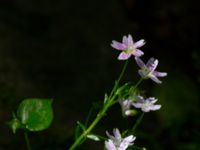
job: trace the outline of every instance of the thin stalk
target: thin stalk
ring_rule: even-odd
[[[27,149],[30,150],[31,150],[31,148],[29,140],[27,131],[24,131],[24,136],[26,143]]]
[[[134,133],[136,129],[142,120],[144,116],[144,112],[142,112],[142,113],[137,120],[135,124],[131,130],[131,133]]]
[[[117,95],[114,93],[116,90],[118,86],[118,85],[122,78],[125,72],[126,68],[128,64],[128,60],[127,60],[124,65],[122,70],[118,78],[118,79],[115,84],[108,98],[107,103],[105,103],[105,104],[101,111],[99,112],[94,120],[90,125],[79,137],[69,149],[69,150],[73,150],[78,146],[79,146],[82,141],[91,131],[97,124],[102,118],[105,114],[109,107],[111,107],[114,103],[115,105],[114,101]]]
[[[135,87],[134,85],[131,89],[130,87],[129,94],[130,95],[135,95],[135,91],[137,88],[141,83],[144,79],[142,78],[141,77],[139,81],[138,79],[138,81],[135,85]]]
[[[116,82],[113,89],[112,90],[110,94],[108,99],[110,99],[115,91],[116,91],[116,89],[124,74],[128,64],[128,60],[127,59],[120,74],[117,81]]]
[[[70,150],[74,150],[81,142],[91,131],[101,119],[105,114],[105,113],[111,105],[111,103],[115,98],[117,96],[114,96],[110,101],[110,103],[107,103],[103,108],[97,115],[97,116],[93,122],[91,124],[79,137],[75,142],[69,149]]]

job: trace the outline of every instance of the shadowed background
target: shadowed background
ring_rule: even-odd
[[[159,98],[159,103],[163,105],[160,111],[145,114],[145,117],[136,134],[137,138],[136,145],[145,147],[150,150],[166,150],[170,149],[183,150],[198,150],[200,147],[199,140],[200,136],[199,105],[200,55],[198,42],[199,29],[200,23],[198,6],[196,0],[168,0],[170,1],[158,0],[153,1],[145,0],[103,0],[99,1],[89,0],[82,1],[64,0],[59,0],[55,1],[51,0],[1,0],[0,3],[0,150],[10,150],[14,149],[25,150],[25,144],[22,131],[18,131],[14,136],[5,123],[11,119],[11,118],[18,105],[23,99],[31,97],[46,98],[53,98],[54,120],[50,128],[42,132],[34,133],[30,134],[32,149],[55,150],[59,150],[68,149],[69,145],[73,143],[73,135],[77,120],[84,121],[90,108],[95,102],[102,101],[105,93],[109,93],[123,66],[123,62],[116,59],[119,52],[112,49],[109,45],[113,39],[121,41],[123,35],[132,34],[134,41],[144,38],[148,43],[141,49],[146,53],[142,58],[145,62],[151,57],[158,58],[160,63],[158,67],[158,71],[164,71],[168,72],[168,77],[164,78],[162,85],[158,85],[149,80],[141,86],[147,96],[154,96]],[[119,119],[120,113],[120,107],[117,106],[108,112],[107,116],[98,125],[95,132],[105,135],[105,131],[116,127],[120,128],[123,121]],[[122,82],[132,81],[136,82],[139,78],[137,71],[138,68],[132,58]],[[103,150],[103,142],[93,142],[89,141],[84,144],[81,150]]]

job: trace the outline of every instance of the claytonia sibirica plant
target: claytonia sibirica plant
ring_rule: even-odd
[[[106,142],[105,140],[105,146],[107,149],[108,150],[126,150],[128,147],[129,146],[133,145],[135,143],[133,143],[136,138],[137,137],[132,136],[134,135],[127,136],[129,137],[122,138],[120,133],[119,130],[120,129],[115,128],[117,129],[113,129],[113,132],[114,136],[110,135],[107,131],[106,133],[109,138]]]
[[[144,150],[145,148],[137,145],[137,141],[134,145],[135,138],[136,140],[137,133],[135,132],[143,117],[147,112],[159,110],[161,107],[161,105],[154,104],[159,100],[153,97],[145,99],[141,94],[139,89],[139,85],[146,79],[151,79],[157,83],[161,84],[162,83],[157,77],[166,77],[168,73],[156,71],[158,63],[158,59],[150,58],[146,65],[141,59],[141,57],[145,53],[140,49],[145,43],[144,39],[134,42],[130,34],[127,36],[123,36],[122,43],[113,40],[111,45],[114,49],[122,51],[121,52],[118,57],[118,60],[126,60],[123,68],[110,93],[105,95],[105,99],[101,101],[100,109],[94,118],[92,119],[91,110],[85,122],[83,123],[77,120],[77,125],[75,131],[74,141],[71,146],[66,146],[66,150],[74,150],[81,146],[84,142],[88,139],[95,141],[102,141],[102,147],[107,150],[125,150],[131,148],[131,150]],[[37,99],[33,98],[24,100],[19,106],[16,112],[17,113],[13,113],[13,119],[8,123],[14,134],[18,129],[22,129],[24,132],[27,149],[31,150],[31,145],[28,136],[28,132],[41,131],[49,127],[53,119],[53,112],[51,107],[52,101],[51,99]],[[111,107],[119,104],[121,105],[122,116],[124,119],[128,119],[125,117],[130,117],[134,118],[134,122],[132,122],[130,130],[126,128],[121,130],[121,134],[118,128],[113,129],[113,135],[111,135],[106,131],[103,136],[93,132],[95,128],[104,116],[107,120],[106,115]],[[126,83],[122,84],[121,81],[128,65],[129,58],[131,62],[132,61],[136,61],[136,63],[140,68],[138,72],[141,78],[134,84],[131,83],[134,83],[129,81]],[[136,57],[132,60],[131,56]],[[107,134],[108,138],[105,138]]]

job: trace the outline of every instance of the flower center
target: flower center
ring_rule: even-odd
[[[141,72],[143,77],[145,78],[149,78],[149,77],[151,73],[151,71],[146,67],[142,67],[144,68],[140,69]]]
[[[125,51],[126,54],[130,54],[134,52],[136,50],[132,47],[128,47]]]

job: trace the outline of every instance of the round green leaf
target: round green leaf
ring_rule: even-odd
[[[34,98],[32,99],[26,99],[23,101],[21,103],[18,108],[17,112],[17,116],[25,127],[27,129],[31,131],[40,131],[45,129],[48,128],[51,123],[53,119],[53,111],[51,106],[52,102],[52,100],[48,99],[40,99]]]

